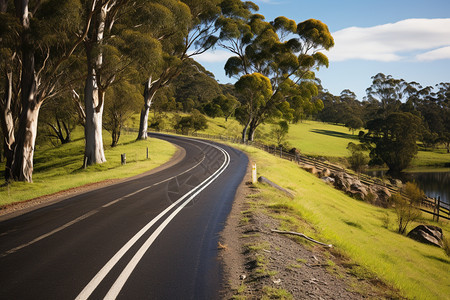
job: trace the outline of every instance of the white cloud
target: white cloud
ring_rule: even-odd
[[[419,61],[429,61],[443,59],[450,59],[450,46],[446,46],[448,47],[443,47],[417,55],[416,58]]]
[[[335,40],[335,46],[327,53],[331,61],[343,61],[353,59],[380,61],[386,62],[404,60],[431,60],[449,58],[450,36],[450,18],[445,19],[409,19],[400,21],[396,23],[391,23],[367,28],[355,27],[346,28],[333,33],[332,34]]]
[[[200,63],[216,63],[223,62],[223,63],[227,61],[229,57],[233,56],[231,55],[233,54],[228,51],[222,50],[211,50],[202,54],[194,56],[193,58]]]

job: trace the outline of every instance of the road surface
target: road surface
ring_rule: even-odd
[[[179,163],[157,173],[77,195],[54,204],[0,222],[0,299],[214,299],[219,298],[223,281],[220,263],[217,258],[219,234],[230,211],[237,187],[243,179],[249,161],[243,153],[229,147],[210,142],[184,138],[160,135],[158,136],[185,149],[185,157]]]

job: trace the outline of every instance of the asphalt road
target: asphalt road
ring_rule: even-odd
[[[243,178],[248,162],[247,157],[241,152],[223,145],[190,139],[160,135],[159,137],[169,141],[185,149],[185,157],[179,163],[157,173],[74,196],[70,198],[7,220],[0,222],[0,299],[218,299],[223,282],[221,264],[217,258],[219,234],[230,211],[236,190]]]

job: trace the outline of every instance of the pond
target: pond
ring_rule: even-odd
[[[425,193],[429,197],[436,198],[440,196],[442,201],[450,205],[450,171],[446,171],[442,172],[437,171],[435,172],[410,172],[404,173],[404,178],[401,179],[404,181],[408,181],[415,182]],[[386,171],[380,170],[374,171],[367,171],[366,173],[371,176],[381,177],[385,175]]]

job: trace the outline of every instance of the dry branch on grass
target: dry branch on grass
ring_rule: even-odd
[[[289,231],[283,231],[272,229],[271,231],[276,233],[283,234],[289,234],[299,236],[317,244],[324,246],[328,248],[332,248],[333,246],[330,244],[326,244],[313,239],[307,236],[302,233],[295,232]]]

